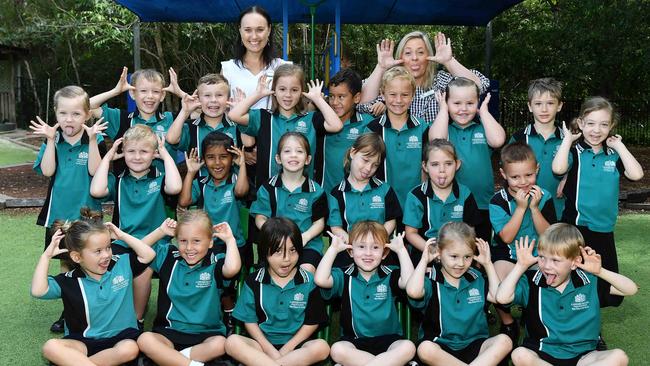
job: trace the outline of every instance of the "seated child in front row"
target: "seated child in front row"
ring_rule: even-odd
[[[401,366],[410,361],[415,355],[415,345],[409,340],[404,338],[395,303],[396,298],[404,293],[407,281],[414,269],[403,241],[403,234],[397,236],[388,244],[388,236],[383,225],[372,221],[360,221],[350,230],[349,245],[341,238],[331,233],[332,241],[315,274],[315,280],[325,299],[341,298],[340,326],[342,335],[340,340],[332,345],[331,357],[335,362],[348,366],[375,364]],[[332,264],[339,253],[347,250],[355,263],[346,269],[332,268]],[[399,259],[399,270],[382,265],[382,261],[388,254],[389,250],[393,251]]]
[[[31,295],[38,298],[47,299],[62,298],[64,303],[65,325],[65,336],[61,339],[49,339],[43,347],[43,356],[53,364],[74,366],[86,364],[117,365],[129,362],[137,357],[139,350],[135,340],[140,335],[134,311],[132,282],[134,277],[143,272],[157,254],[142,241],[124,232],[112,224],[89,220],[78,220],[68,224],[64,224],[54,233],[50,245],[41,256],[34,272],[31,289]],[[76,267],[69,272],[53,276],[48,276],[49,261],[55,256],[67,252]],[[114,256],[111,249],[111,239],[122,241],[131,248],[132,252]],[[63,239],[66,249],[60,249],[59,244]]]
[[[209,216],[203,210],[190,210],[181,215],[177,223],[171,219],[166,219],[160,227],[142,240],[151,245],[166,237],[175,236],[177,246],[168,243],[153,245],[157,255],[151,266],[160,278],[157,306],[157,315],[151,332],[146,332],[138,338],[138,344],[143,353],[159,365],[164,366],[182,365],[199,366],[224,354],[226,328],[221,318],[220,299],[227,281],[237,276],[241,267],[237,244],[228,223],[224,222],[213,226]],[[213,245],[213,238],[220,238],[226,245],[225,256],[216,251]]]
[[[329,353],[329,347],[326,341],[313,338],[319,326],[327,321],[323,299],[311,273],[299,267],[299,259],[303,251],[302,240],[300,230],[293,221],[282,217],[272,217],[265,222],[261,229],[259,241],[262,267],[249,275],[245,282],[233,314],[233,316],[244,323],[248,336],[232,335],[226,340],[226,351],[234,359],[248,366],[289,365],[310,365],[326,359]]]
[[[512,354],[513,363],[518,366],[525,365],[579,365],[628,365],[627,355],[620,349],[596,351],[601,325],[599,308],[611,301],[611,295],[630,296],[636,293],[638,289],[635,283],[627,277],[603,268],[600,255],[585,245],[583,237],[576,227],[562,222],[549,227],[539,239],[538,258],[533,255],[534,243],[522,238],[516,242],[517,264],[499,286],[496,296],[497,301],[502,304],[516,303],[524,307],[523,319],[526,323],[526,336],[521,347],[515,349]],[[526,271],[534,264],[539,266],[538,270]],[[601,281],[609,284],[604,292]]]
[[[301,256],[301,267],[313,273],[322,257],[323,245],[321,234],[324,228],[327,215],[327,200],[323,189],[315,182],[306,176],[306,170],[311,161],[310,146],[306,136],[297,132],[287,132],[279,139],[275,160],[281,167],[281,173],[260,185],[257,194],[257,200],[251,205],[250,214],[254,216],[256,225],[259,230],[269,218],[277,216],[287,217],[296,223],[302,233],[303,254]]]
[[[500,171],[506,186],[494,194],[489,205],[490,220],[495,231],[493,242],[494,264],[499,278],[503,279],[512,269],[516,260],[516,255],[514,242],[515,238],[527,236],[534,240],[545,231],[549,225],[556,222],[556,216],[551,193],[535,184],[539,169],[539,165],[531,148],[523,142],[514,142],[504,147],[501,152],[501,166]],[[496,306],[497,311],[501,319],[501,332],[509,335],[515,345],[519,339],[519,326],[506,307]]]
[[[410,304],[424,314],[419,336],[422,341],[418,347],[417,352],[419,359],[429,365],[454,365],[459,364],[482,365],[496,365],[503,360],[512,348],[512,342],[508,336],[501,334],[490,338],[486,313],[488,302],[494,302],[499,280],[490,258],[489,244],[476,236],[473,228],[462,222],[448,222],[439,229],[437,243],[435,238],[429,239],[426,243],[421,259],[409,280],[406,288]],[[474,259],[484,268],[486,275],[471,266]],[[439,263],[435,263],[430,273],[426,274],[427,267],[433,259],[439,259]],[[478,248],[478,256],[474,255]]]

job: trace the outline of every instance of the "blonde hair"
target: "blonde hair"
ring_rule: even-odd
[[[590,113],[601,110],[605,110],[609,112],[611,116],[611,130],[613,130],[617,125],[619,121],[619,116],[615,109],[613,105],[610,101],[603,97],[597,96],[593,96],[585,99],[586,100],[582,103],[578,119],[583,119]],[[572,131],[576,131],[577,125],[577,119],[574,119],[571,124]]]
[[[438,232],[437,245],[440,251],[444,250],[449,245],[455,242],[461,242],[465,244],[475,253],[477,249],[476,242],[476,236],[474,228],[463,222],[448,222],[442,226]]]
[[[188,210],[184,212],[179,214],[176,228],[175,233],[176,238],[180,231],[181,227],[186,226],[191,224],[195,224],[205,230],[206,235],[212,237],[213,229],[213,225],[211,220],[208,214],[204,210],[198,209],[194,209],[192,210]]]
[[[275,69],[273,77],[271,89],[275,91],[277,84],[278,80],[282,77],[296,77],[298,80],[301,88],[301,92],[305,90],[305,80],[304,71],[302,67],[298,65],[294,64],[282,64]],[[305,111],[306,107],[301,94],[298,103],[295,107],[297,112],[301,113]],[[278,107],[278,102],[274,93],[271,97],[272,97],[272,110],[273,112],[277,111]]]
[[[564,223],[557,223],[548,227],[546,231],[538,238],[538,252],[545,252],[550,254],[557,255],[570,259],[576,258],[581,255],[580,248],[585,246],[584,238],[578,229],[572,225]]]
[[[351,230],[349,234],[349,243],[352,244],[360,240],[368,234],[371,234],[376,243],[382,245],[382,246],[388,243],[388,234],[384,226],[378,222],[372,221],[360,221],[355,223]]]
[[[351,165],[351,154],[352,150],[369,157],[379,156],[379,162],[383,161],[385,157],[386,151],[385,143],[384,142],[380,135],[374,132],[369,132],[363,134],[356,139],[352,146],[348,148],[344,156],[344,171],[349,173]]]
[[[62,98],[72,99],[81,97],[82,99],[83,107],[85,112],[90,112],[90,104],[89,97],[86,91],[82,88],[78,86],[74,85],[70,85],[62,88],[56,91],[54,95],[53,100],[54,110],[56,111],[58,106],[59,100]]]
[[[386,84],[391,81],[397,79],[401,79],[405,80],[409,82],[411,86],[413,95],[415,93],[416,85],[415,79],[411,74],[405,67],[401,66],[394,66],[386,71],[382,77],[380,90],[381,89],[381,93],[385,92]]]
[[[230,85],[228,81],[224,76],[220,74],[211,73],[203,76],[199,79],[197,83],[197,87],[203,84],[207,85],[224,84],[228,88],[228,92],[230,89]]]
[[[401,59],[405,46],[407,42],[413,39],[419,39],[423,40],[429,56],[435,55],[431,42],[427,34],[420,31],[414,31],[405,35],[400,41],[396,49],[395,59]],[[436,73],[437,64],[434,62],[429,62],[424,75],[424,82],[422,86],[423,88],[428,89],[432,87],[435,79]]]
[[[123,140],[123,146],[130,142],[144,141],[149,142],[153,149],[158,149],[158,140],[157,136],[149,126],[142,124],[138,124],[131,127],[124,133]]]
[[[134,72],[131,77],[130,82],[131,85],[135,86],[140,79],[143,78],[151,82],[156,82],[160,83],[161,87],[164,86],[165,81],[164,77],[161,73],[156,70],[152,69],[141,69]]]

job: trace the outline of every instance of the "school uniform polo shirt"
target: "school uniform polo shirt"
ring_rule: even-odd
[[[90,195],[90,185],[92,178],[88,171],[89,147],[89,137],[84,131],[81,137],[75,144],[71,145],[64,139],[63,134],[59,128],[55,137],[55,149],[56,169],[54,175],[50,178],[46,198],[38,217],[37,224],[49,228],[56,219],[73,220],[80,218],[80,208],[87,207],[97,211],[101,210],[101,200],[95,199]],[[34,163],[33,168],[38,174],[42,174],[41,164],[46,148],[46,142],[41,147]],[[97,133],[96,138],[101,157],[106,153],[106,147],[101,135]]]
[[[556,288],[547,285],[544,277],[541,271],[527,271],[519,280],[516,287],[513,303],[524,307],[522,317],[525,321],[526,327],[526,337],[523,342],[532,348],[549,354],[557,359],[568,359],[596,349],[601,327],[600,314],[600,309],[608,300],[610,286],[597,286],[599,279],[595,276],[579,269],[571,272],[568,284],[561,294]]]
[[[548,191],[552,194],[557,218],[560,219],[564,208],[564,198],[557,198],[557,189],[562,179],[562,176],[557,176],[552,173],[552,162],[565,135],[557,125],[554,132],[548,139],[544,139],[544,137],[536,131],[533,124],[529,124],[525,128],[518,131],[511,137],[510,142],[517,141],[524,142],[530,146],[535,155],[539,165],[539,171],[537,177],[537,184]]]
[[[245,323],[257,323],[267,339],[271,344],[280,346],[286,344],[298,331],[304,325],[313,325],[322,324],[328,321],[323,299],[318,287],[314,283],[312,273],[298,267],[294,277],[283,287],[278,286],[271,277],[267,269],[263,267],[248,276],[242,289],[233,312],[235,318]]]
[[[141,274],[148,266],[139,262],[135,254],[124,254],[113,256],[106,273],[98,280],[88,276],[79,268],[53,276],[48,276],[48,293],[38,298],[45,299],[62,299],[64,305],[65,335],[74,334],[96,339],[113,337],[128,328],[137,328],[133,299],[133,278]]]
[[[156,257],[149,267],[159,274],[160,282],[157,304],[157,315],[154,323],[154,327],[163,327],[181,332],[193,334],[210,332],[225,335],[226,329],[221,317],[221,297],[224,286],[224,279],[222,275],[222,268],[224,264],[224,255],[217,256],[211,249],[202,261],[193,266],[189,266],[181,256],[176,246],[167,243],[155,245]]]
[[[427,239],[437,237],[439,228],[446,223],[452,221],[461,221],[473,226],[475,226],[480,223],[480,216],[477,205],[471,192],[466,186],[459,184],[455,181],[452,184],[452,191],[445,201],[436,196],[429,179],[420,185],[413,188],[407,197],[405,206],[403,223],[411,227],[418,229],[418,234],[423,238]]]
[[[494,192],[494,182],[492,164],[491,162],[492,148],[488,145],[484,125],[473,121],[464,127],[459,125],[455,122],[450,124],[448,130],[448,139],[454,146],[459,157],[462,162],[460,169],[456,172],[456,178],[458,182],[469,187],[473,194],[480,210],[484,210],[488,209],[489,202]]]
[[[294,221],[302,233],[310,228],[314,222],[322,218],[327,218],[328,214],[326,195],[323,190],[317,183],[307,177],[302,186],[291,192],[282,184],[282,175],[276,175],[261,186],[258,190],[257,195],[257,199],[250,207],[251,216],[262,215],[268,218],[278,216],[287,218]],[[322,254],[323,248],[322,236],[318,235],[307,243],[303,243],[303,247],[314,250]]]
[[[514,197],[510,194],[506,188],[503,188],[495,193],[490,202],[489,210],[490,220],[495,232],[493,239],[493,246],[508,246],[511,259],[516,260],[516,248],[514,240],[510,243],[505,243],[501,238],[499,234],[507,223],[510,221],[517,205]],[[528,236],[529,240],[537,240],[539,236],[535,228],[530,209],[527,208],[518,231],[515,237],[515,241],[523,237]],[[556,215],[551,194],[542,188],[543,195],[538,205],[540,212],[550,225],[556,222]],[[533,255],[537,255],[537,244],[533,250]]]
[[[440,264],[435,264],[424,283],[424,298],[419,300],[409,299],[410,305],[423,313],[423,320],[419,333],[419,339],[428,340],[442,344],[454,350],[464,349],[477,339],[485,339],[489,337],[489,330],[486,316],[489,305],[487,301],[488,287],[488,282],[482,273],[472,267],[462,276],[458,288],[450,284],[445,280]]]
[[[236,174],[231,174],[228,178],[217,185],[215,185],[213,178],[209,176],[196,178],[192,184],[192,203],[196,204],[198,208],[206,211],[214,224],[222,222],[228,222],[234,235],[239,247],[243,246],[245,242],[240,222],[240,209],[242,205],[235,195],[235,186],[238,178]],[[226,245],[221,239],[215,239],[216,244]]]
[[[402,215],[402,211],[395,191],[386,183],[374,177],[371,178],[366,186],[360,191],[356,190],[345,177],[338,186],[331,190],[331,194],[328,197],[329,214],[328,225],[342,227],[343,230],[348,231],[352,228],[355,223],[359,221],[368,220],[384,223],[391,220],[398,220]]]
[[[326,192],[329,192],[343,180],[345,175],[343,162],[347,151],[354,143],[358,137],[362,135],[368,123],[375,118],[371,114],[354,113],[349,120],[344,122],[342,130],[336,133],[332,133],[326,132],[317,136],[317,153],[314,158],[315,174],[314,179],[324,188]]]
[[[169,196],[164,192],[165,174],[158,171],[152,167],[148,173],[140,178],[135,178],[127,170],[116,178],[109,173],[109,190],[108,199],[113,200],[114,208],[112,222],[125,232],[137,238],[142,238],[159,227],[166,218],[165,204],[170,202],[173,197]],[[122,240],[116,240],[112,243],[125,247],[127,246]]]
[[[275,162],[275,156],[277,153],[278,143],[282,135],[288,132],[297,132],[306,136],[310,146],[310,154],[313,158],[317,152],[317,134],[325,134],[324,119],[321,111],[295,114],[288,118],[277,112],[261,109],[251,109],[249,112],[249,121],[248,126],[240,126],[241,132],[250,136],[257,137],[257,158],[256,179],[258,185],[267,180],[281,171],[281,166]],[[305,168],[310,178],[314,176],[314,164],[311,164]]]
[[[588,227],[591,231],[602,232],[613,232],[616,223],[618,210],[619,180],[625,169],[618,153],[604,143],[602,149],[597,153],[581,138],[577,144],[571,148],[569,156],[569,169],[567,173],[567,179],[564,189],[566,200],[562,221],[576,225]]]
[[[367,282],[353,263],[347,269],[332,268],[333,285],[331,289],[321,289],[324,299],[341,298],[340,324],[343,335],[357,338],[366,337],[374,337],[393,334],[402,335],[402,329],[395,303],[395,298],[404,294],[406,292],[398,287],[400,273],[399,269],[394,269],[381,265]]]
[[[396,192],[401,206],[404,206],[408,192],[415,186],[421,184],[421,172],[422,150],[424,145],[428,140],[429,124],[413,116],[409,113],[406,124],[398,131],[393,128],[387,113],[369,123],[366,130],[376,132],[381,136],[386,146],[386,158],[377,171],[376,176],[380,179],[387,181]]]

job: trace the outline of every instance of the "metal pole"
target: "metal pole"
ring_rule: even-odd
[[[311,80],[314,80],[315,72],[314,68],[315,60],[315,16],[317,5],[311,5],[310,7],[311,23],[311,63],[310,70]]]
[[[484,72],[486,77],[491,78],[492,50],[493,52],[492,45],[492,25],[491,21],[486,25],[485,44],[485,68]]]
[[[341,14],[340,10],[341,6],[341,0],[336,0],[335,17],[335,27],[334,44],[335,56],[333,61],[334,63],[333,69],[334,73],[339,71],[341,66],[341,40],[340,42],[341,36],[341,20],[340,18]]]
[[[140,26],[140,22],[139,20],[134,24],[133,31],[133,49],[134,67],[134,71],[141,69],[141,54],[140,49],[141,49]]]

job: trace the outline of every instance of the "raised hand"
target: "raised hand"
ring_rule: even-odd
[[[453,54],[451,43],[451,39],[446,37],[443,33],[439,32],[434,36],[434,41],[435,55],[426,57],[429,60],[440,64],[444,64],[452,60]]]
[[[125,153],[119,153],[117,152],[123,141],[123,138],[118,138],[118,139],[114,141],[112,146],[106,154],[105,157],[108,156],[112,161],[117,160],[123,157]]]
[[[395,60],[393,56],[395,43],[393,40],[387,39],[383,39],[376,45],[377,57],[377,63],[382,69],[386,70],[394,66],[402,64],[405,61],[401,59]]]
[[[330,248],[338,253],[342,252],[349,249],[352,249],[352,245],[348,244],[343,238],[334,234],[330,231],[327,231],[327,233],[331,238],[330,244]]]
[[[56,132],[59,126],[58,122],[54,126],[50,126],[46,123],[38,116],[35,116],[38,122],[30,121],[30,125],[29,127],[34,135],[42,136],[49,140],[53,140],[56,136]]]
[[[54,233],[48,246],[45,252],[47,257],[50,259],[60,254],[68,252],[68,249],[60,249],[59,245],[61,241],[65,236],[60,229]]]
[[[230,226],[227,222],[222,222],[213,226],[213,237],[215,237],[225,242],[228,242],[228,240],[234,240],[234,236]]]
[[[543,196],[543,192],[541,188],[537,185],[533,185],[530,190],[528,194],[530,198],[530,200],[529,204],[530,208],[538,208],[538,206]]]
[[[114,86],[114,90],[121,94],[122,93],[128,91],[135,90],[134,86],[130,85],[127,79],[128,72],[128,68],[127,67],[123,67],[122,72],[118,81],[115,87]]]
[[[165,146],[165,142],[164,137],[157,134],[156,136],[158,141],[158,146],[157,151],[154,155],[155,158],[164,159],[167,157],[171,157]]]
[[[108,128],[108,122],[105,122],[103,117],[98,120],[91,126],[87,126],[86,124],[82,124],[82,126],[86,132],[86,133],[90,139],[95,138],[97,134],[101,134],[102,132]]]
[[[563,121],[562,124],[562,129],[564,136],[564,140],[568,140],[572,143],[579,139],[582,135],[582,133],[578,133],[576,134],[572,133],[572,131],[567,128],[565,121]]]
[[[189,155],[185,152],[184,152],[187,170],[188,170],[188,173],[194,173],[194,174],[199,171],[204,164],[204,162],[200,160],[199,161],[198,155],[197,148],[192,148],[189,153]]]
[[[479,112],[480,113],[489,113],[489,102],[491,98],[491,93],[488,92],[485,97],[480,107]]]
[[[272,95],[274,93],[270,88],[268,84],[268,80],[266,75],[262,75],[258,80],[257,89],[256,87],[256,92],[260,98]]]
[[[439,252],[437,249],[437,242],[436,238],[431,238],[426,241],[422,255],[421,260],[425,260],[427,264],[431,263],[435,259],[439,258]]]
[[[435,91],[434,96],[435,94],[435,98],[438,103],[440,111],[441,110],[447,110],[448,108],[447,102],[446,99],[446,92],[442,91]]]
[[[373,116],[377,117],[383,114],[386,110],[386,106],[383,102],[379,101],[375,102],[370,108],[370,112]]]
[[[577,266],[585,271],[586,271],[595,275],[599,274],[602,268],[602,262],[601,255],[596,253],[597,252],[590,247],[580,247],[583,263],[577,263]]]
[[[168,71],[169,73],[169,78],[170,82],[168,86],[162,89],[164,90],[162,91],[169,92],[178,96],[180,96],[184,94],[184,92],[180,87],[178,83],[178,79],[177,75],[175,71],[171,66]]]
[[[233,94],[229,99],[227,102],[228,107],[232,109],[233,107],[242,101],[246,98],[246,95],[243,90],[238,87],[237,86],[234,90]]]
[[[490,246],[487,242],[480,238],[476,238],[476,243],[478,251],[478,255],[474,256],[474,260],[480,264],[484,267],[491,261],[491,257]]]
[[[385,244],[385,247],[389,248],[392,252],[398,253],[402,250],[406,250],[405,243],[404,245],[404,240],[405,232],[395,234],[390,243]]]
[[[607,146],[612,148],[613,149],[618,152],[621,147],[624,147],[624,144],[623,144],[621,135],[616,134],[607,138],[606,142]]]
[[[111,222],[105,222],[104,225],[109,231],[110,232],[110,236],[112,240],[118,240],[122,239],[125,233],[119,228]]]
[[[533,252],[535,245],[535,240],[532,240],[529,244],[529,237],[525,236],[524,238],[520,238],[519,240],[515,240],[517,263],[521,264],[527,268],[537,263],[537,257],[533,256]]]
[[[190,113],[201,107],[201,102],[199,101],[198,94],[198,90],[195,90],[193,94],[187,94],[182,98],[181,105],[183,110],[185,110]]]
[[[243,151],[243,150],[240,149],[233,145],[232,147],[227,149],[227,151],[232,154],[236,156],[233,160],[234,163],[240,167],[244,167],[246,163],[246,157]]]
[[[170,218],[166,218],[161,224],[159,228],[165,235],[170,236],[175,236],[176,226],[177,228],[177,222],[174,220]]]
[[[314,80],[310,80],[308,84],[309,89],[307,93],[303,92],[302,94],[311,101],[314,101],[319,98],[322,98],[322,88],[324,83],[318,79]]]

